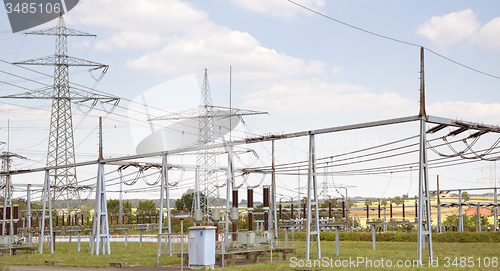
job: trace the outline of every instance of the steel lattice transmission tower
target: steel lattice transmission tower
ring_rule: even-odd
[[[195,119],[199,119],[198,140],[198,145],[202,146],[214,143],[214,118],[228,118],[236,116],[241,118],[241,116],[248,115],[267,114],[267,112],[254,111],[241,109],[220,107],[212,105],[211,95],[208,78],[208,71],[205,69],[203,84],[201,92],[201,106],[185,110],[160,117],[151,119],[152,120],[168,120]],[[203,210],[203,214],[207,217],[209,213],[209,207],[214,206],[218,198],[217,176],[215,171],[208,169],[217,165],[216,156],[225,152],[223,149],[206,149],[197,152],[197,165],[200,166],[199,175],[200,192],[204,193],[204,201],[200,204]],[[193,210],[195,203],[193,199]]]
[[[199,118],[198,145],[202,146],[214,142],[213,117],[211,117],[213,111],[211,95],[208,79],[207,69],[205,69],[204,79],[201,94],[200,116],[207,116]],[[216,172],[209,170],[201,170],[199,173],[199,183],[203,185],[201,191],[204,191],[205,197],[203,212],[204,214],[208,214],[210,205],[212,205],[211,201],[218,198],[217,191],[217,177]],[[216,167],[216,155],[215,150],[207,149],[199,150],[197,154],[197,165]]]
[[[98,100],[103,100],[106,102],[114,101],[116,106],[119,100],[118,98],[104,95],[100,95],[85,91],[75,91],[70,88],[69,71],[69,66],[82,66],[91,67],[91,70],[103,69],[103,75],[107,70],[109,66],[102,64],[68,56],[67,40],[67,36],[96,37],[95,35],[67,28],[61,15],[56,26],[48,29],[25,33],[31,35],[41,35],[56,36],[56,46],[55,55],[37,58],[14,63],[16,65],[31,65],[54,66],[54,82],[52,87],[28,92],[17,95],[12,95],[1,97],[2,98],[35,99],[52,99],[51,118],[47,158],[47,167],[65,165],[75,163],[75,156],[71,104],[72,101],[82,102],[92,100],[94,106]],[[53,196],[56,199],[62,197],[68,199],[78,197],[77,191],[70,191],[67,186],[77,185],[76,168],[70,167],[50,171],[51,180],[53,181],[54,189],[66,187],[66,193],[60,191],[62,189],[55,190]]]
[[[13,157],[14,158],[24,159],[28,159],[26,157],[7,151],[3,151],[0,155],[0,159],[2,160],[1,167],[1,172],[6,172],[10,171]],[[7,177],[6,175],[2,175],[0,180],[0,186],[3,187],[5,186]]]

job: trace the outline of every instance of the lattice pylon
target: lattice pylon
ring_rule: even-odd
[[[51,250],[51,254],[55,253],[54,252],[54,245],[53,234],[52,211],[52,199],[51,195],[50,174],[48,170],[45,173],[44,185],[42,195],[43,206],[42,213],[42,218],[40,232],[38,239],[39,245],[39,254],[43,254],[43,248],[44,238],[47,237],[49,245]],[[49,223],[49,234],[45,236],[45,221],[48,215]],[[47,209],[48,206],[48,211]]]
[[[99,162],[98,167],[96,194],[94,213],[93,229],[91,239],[91,255],[93,255],[95,249],[95,255],[99,255],[101,246],[102,246],[102,254],[111,254],[110,246],[109,229],[108,213],[107,209],[106,192],[105,181],[104,164]]]
[[[213,119],[212,114],[213,107],[209,85],[207,68],[205,69],[204,78],[201,94],[200,116],[206,116],[199,118],[198,143],[201,146],[213,143],[214,141]],[[213,205],[213,201],[218,198],[217,190],[217,175],[213,170],[203,169],[203,168],[198,172],[199,176],[200,191],[205,194],[204,201],[201,205],[204,216],[208,218],[209,211],[209,207]],[[206,149],[202,150],[199,150],[197,154],[197,166],[204,166],[215,167],[217,162],[216,159],[216,150],[210,149]],[[195,200],[191,209],[195,210]]]
[[[44,57],[13,63],[17,65],[35,65],[54,66],[54,83],[52,91],[52,95],[51,121],[49,131],[49,137],[47,157],[47,167],[60,166],[75,163],[75,156],[71,104],[73,98],[70,91],[69,70],[69,66],[87,66],[96,69],[102,68],[106,70],[108,66],[102,64],[75,58],[68,56],[67,39],[68,36],[84,36],[95,37],[95,35],[71,29],[65,27],[63,16],[61,15],[58,21],[57,26],[49,29],[24,33],[34,35],[47,35],[56,36],[55,52],[55,56]],[[71,185],[77,185],[76,167],[65,167],[65,168],[55,169],[50,171],[51,177],[53,181],[53,195],[56,200],[61,196],[66,199],[70,199],[79,198],[78,191],[66,189],[65,196],[63,190],[55,190],[59,187]],[[11,95],[5,98],[38,99],[45,99],[47,95],[40,95],[32,91],[21,95]],[[109,97],[101,97],[91,94],[79,95],[76,100],[96,100],[104,98],[109,99]]]
[[[4,196],[3,217],[1,217],[2,221],[2,234],[4,234],[5,236],[6,230],[7,218],[9,215],[12,221],[13,216],[12,199],[12,191],[11,176],[9,175],[5,175],[5,183]],[[13,224],[11,220],[9,231],[10,235],[13,235]],[[7,213],[7,206],[10,206],[10,213],[8,216]],[[10,242],[9,240],[9,244],[10,246]]]

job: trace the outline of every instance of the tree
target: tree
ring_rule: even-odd
[[[373,202],[373,200],[369,198],[366,198],[365,201],[365,205],[371,205]]]
[[[392,198],[392,202],[396,204],[397,206],[402,205],[404,201],[400,196],[395,196],[397,197]]]
[[[386,199],[382,199],[381,202],[382,207],[383,206],[387,206],[388,204],[388,200]]]
[[[465,215],[462,216],[464,228],[466,230],[470,228],[475,226],[476,223],[475,216],[471,217],[469,217]],[[445,225],[453,226],[452,225],[458,226],[459,222],[458,224],[459,220],[458,215],[454,215],[450,216],[447,216],[443,223]]]
[[[352,208],[354,206],[355,202],[355,201],[351,199],[347,199],[347,208]]]
[[[85,204],[80,206],[81,211],[88,214],[94,207],[93,207],[92,203],[89,202]],[[109,210],[109,200],[108,202],[108,212]]]
[[[108,213],[113,214],[119,214],[119,199],[111,199],[107,201],[107,205]],[[124,202],[123,200],[123,212],[124,214],[128,214],[132,213],[132,206],[129,200],[125,200]],[[82,211],[86,211],[83,209],[91,208],[87,210],[89,211],[94,207],[89,203],[85,204],[87,205],[81,205]]]
[[[469,201],[471,197],[470,196],[467,192],[462,192],[462,198],[465,202]]]
[[[138,206],[136,210],[136,213],[156,214],[156,208],[155,204],[153,200],[146,200],[142,201],[143,200],[139,201]]]
[[[175,201],[175,205],[176,209],[180,212],[190,212],[191,210],[194,198],[194,190],[192,189],[188,189],[182,196],[181,198]],[[205,199],[204,201],[205,197],[204,194],[200,192],[200,208],[202,208],[203,210]]]

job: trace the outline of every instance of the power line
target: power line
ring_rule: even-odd
[[[493,78],[500,79],[500,77],[478,70],[466,65],[460,63],[456,61],[442,55],[436,52],[421,45],[416,44],[397,39],[393,38],[373,32],[364,29],[344,22],[336,19],[332,17],[326,15],[307,7],[297,3],[291,0],[288,0],[289,2],[298,6],[313,13],[331,20],[344,25],[366,33],[382,38],[407,45],[418,47],[421,47],[430,52],[444,59],[468,69]]]

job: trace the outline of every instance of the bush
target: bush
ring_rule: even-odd
[[[496,243],[500,242],[500,232],[448,232],[441,234],[433,234],[432,236],[433,242],[444,243]],[[389,242],[417,242],[417,232],[388,232],[384,233],[376,233],[376,241]],[[372,232],[339,232],[339,241],[372,241]],[[320,233],[321,240],[328,241],[335,241],[335,232],[327,232],[325,231]],[[294,239],[306,239],[306,232],[295,232]],[[289,233],[289,239],[290,237],[290,231]]]

